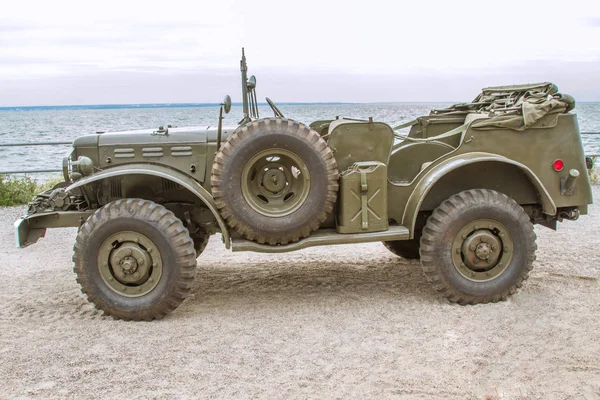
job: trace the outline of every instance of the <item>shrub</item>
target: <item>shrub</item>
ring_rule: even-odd
[[[0,175],[0,206],[13,206],[26,204],[31,201],[36,194],[51,188],[62,180],[59,176],[53,176],[43,182],[39,182],[29,176],[25,176],[19,178]]]
[[[592,160],[592,167],[588,171],[590,182],[593,184],[599,184],[600,182],[600,167],[596,166],[595,164],[597,157],[598,156],[591,156]]]

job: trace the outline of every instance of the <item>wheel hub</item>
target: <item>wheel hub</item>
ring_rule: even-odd
[[[100,274],[105,282],[111,289],[119,294],[129,297],[141,296],[151,291],[158,283],[162,274],[162,260],[160,254],[152,241],[144,235],[128,231],[115,233],[105,240],[98,253],[98,265]]]
[[[278,168],[270,168],[264,175],[262,180],[262,184],[265,189],[274,194],[278,193],[288,185],[288,183],[284,172]]]
[[[514,247],[512,236],[506,227],[500,222],[489,219],[478,219],[467,224],[459,230],[452,243],[452,262],[457,271],[467,279],[479,282],[493,280],[506,270],[512,259],[512,251]]]
[[[112,266],[115,277],[120,283],[137,284],[144,282],[148,277],[152,263],[150,254],[134,242],[124,242],[121,246],[111,251],[110,258],[110,263]]]
[[[501,243],[500,239],[493,234],[489,229],[481,229],[474,232],[464,240],[461,250],[464,256],[464,262],[469,268],[477,270],[485,270],[495,265],[500,255]]]

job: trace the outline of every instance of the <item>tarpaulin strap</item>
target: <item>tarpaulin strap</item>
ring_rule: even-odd
[[[393,128],[394,131],[397,130],[403,129],[408,127],[416,125],[418,122],[418,120],[416,119],[414,120],[413,120],[397,126]]]
[[[444,133],[439,135],[427,138],[414,138],[398,134],[399,133],[394,133],[395,136],[400,139],[409,141],[414,142],[429,142],[434,141],[452,136],[463,132],[467,130],[469,123],[460,126]]]

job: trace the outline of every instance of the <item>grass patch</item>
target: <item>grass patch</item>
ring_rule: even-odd
[[[591,183],[594,184],[600,184],[600,167],[595,167],[589,170],[589,178]]]
[[[0,175],[0,206],[14,206],[26,204],[31,201],[35,195],[51,188],[55,185],[63,180],[61,176],[55,175],[51,176],[47,180],[40,182],[28,176],[18,178]]]
[[[597,156],[591,156],[592,162],[592,166],[588,171],[589,178],[591,183],[594,184],[600,184],[600,166],[596,166],[595,163],[596,165]]]

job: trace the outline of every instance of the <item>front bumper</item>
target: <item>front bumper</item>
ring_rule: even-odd
[[[40,213],[23,217],[14,222],[17,247],[23,248],[36,243],[41,238],[45,236],[46,228],[73,227],[80,227],[94,211],[88,210],[86,211],[60,211]]]
[[[35,243],[42,237],[44,237],[46,232],[46,228],[38,228],[30,229],[30,223],[29,218],[25,217],[21,218],[14,222],[16,241],[17,247],[22,248],[26,247]]]

